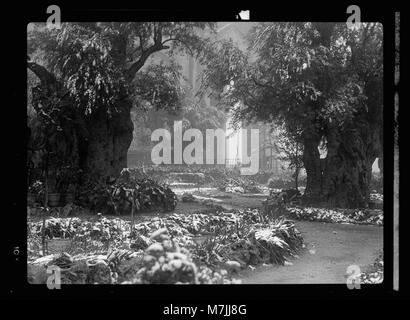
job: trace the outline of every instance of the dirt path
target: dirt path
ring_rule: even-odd
[[[269,266],[260,267],[253,271],[247,270],[240,275],[244,284],[282,284],[335,283],[346,283],[345,275],[347,267],[352,264],[356,264],[363,270],[368,265],[374,262],[374,260],[383,247],[383,228],[375,226],[357,225],[337,224],[313,222],[295,222],[305,241],[308,250],[298,258],[292,260],[293,265],[287,266]]]

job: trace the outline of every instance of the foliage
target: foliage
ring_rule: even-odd
[[[109,52],[113,49],[110,39],[114,36],[115,31],[109,28],[103,29],[100,33],[88,25],[76,24],[62,24],[61,31],[56,31],[56,48],[51,59],[55,72],[59,74],[74,101],[76,106],[82,110],[85,114],[90,114],[94,108],[102,105],[107,107],[107,112],[111,113],[117,99],[124,84],[124,78],[120,71],[115,65],[114,58]]]
[[[205,135],[207,129],[212,129],[223,128],[225,124],[226,118],[225,112],[216,106],[212,101],[209,103],[193,94],[193,89],[188,86],[183,85],[181,79],[174,75],[171,65],[164,71],[164,67],[159,68],[158,74],[153,74],[147,77],[144,70],[137,77],[141,77],[141,81],[146,85],[139,88],[144,91],[139,94],[139,89],[136,89],[136,99],[139,101],[138,106],[146,112],[143,117],[138,109],[134,109],[132,119],[135,127],[134,138],[131,149],[138,150],[141,144],[144,147],[151,146],[151,133],[158,128],[163,128],[168,129],[173,137],[173,131],[174,121],[182,121],[183,132],[191,127],[199,130]],[[152,78],[157,76],[165,82],[170,81],[174,81],[181,84],[175,91],[168,90],[169,86],[162,86],[157,84],[158,80],[152,80]],[[166,103],[151,103],[150,99],[169,101]],[[146,84],[152,81],[156,81],[156,83],[149,87]],[[155,106],[167,105],[166,109],[154,107]],[[137,97],[145,97],[143,101]],[[189,143],[184,141],[183,145]],[[175,98],[171,99],[170,94]],[[152,69],[148,66],[147,70]],[[163,98],[166,95],[167,99]]]
[[[370,186],[369,186],[372,191],[375,190],[376,192],[383,193],[383,176],[379,173],[373,173],[371,177]]]
[[[108,115],[118,111],[117,100],[125,95],[135,94],[139,100],[145,100],[152,103],[157,107],[176,106],[176,101],[179,97],[179,83],[178,66],[150,65],[141,74],[137,74],[151,55],[158,51],[169,50],[170,55],[185,51],[196,56],[203,46],[203,40],[197,31],[213,27],[213,23],[153,22],[135,22],[133,23],[62,23],[62,28],[50,30],[41,24],[35,24],[29,32],[28,39],[28,54],[37,58],[52,72],[60,79],[72,98],[76,107],[80,113],[89,114],[101,107],[105,108]]]
[[[219,179],[225,179],[228,175],[233,177],[241,175],[238,170],[231,168],[215,166],[203,165],[141,165],[143,166],[136,167],[129,169],[137,174],[150,177],[157,180],[166,177],[165,181],[166,180],[170,180],[170,173],[176,173],[199,174],[205,176],[205,183],[214,182]]]
[[[242,176],[238,170],[224,167],[206,166],[189,166],[191,167],[183,166],[171,166],[147,167],[143,170],[151,175],[159,175],[168,174],[168,179],[171,180],[173,176],[169,174],[170,172],[174,173],[186,174],[192,176],[191,181],[193,181],[194,174],[197,173],[204,177],[203,183],[217,187],[222,191],[248,193],[263,193],[263,188],[259,182],[258,184],[256,177],[252,179],[246,176]]]
[[[360,31],[355,32],[346,29],[345,23],[341,25],[305,23],[260,23],[253,31],[250,37],[249,55],[242,52],[231,42],[219,43],[220,55],[210,54],[203,59],[207,67],[203,79],[203,85],[212,87],[220,96],[223,104],[239,107],[235,110],[234,119],[238,122],[244,120],[279,121],[294,125],[296,129],[301,130],[307,125],[317,125],[319,129],[325,130],[321,126],[328,121],[336,121],[339,126],[351,120],[352,116],[364,107],[363,83],[355,73],[351,60],[351,49],[346,43],[359,49],[362,39],[361,32],[366,29],[367,25],[362,26]],[[361,55],[363,67],[369,72],[369,63],[373,63],[371,59]],[[321,41],[323,35],[317,31],[321,29],[327,29],[329,39]],[[380,26],[372,24],[374,34],[378,34]],[[372,54],[379,57],[377,49],[372,47]],[[377,73],[382,70],[377,67]]]
[[[297,137],[296,141],[303,144],[303,160],[308,177],[307,194],[311,192],[342,205],[360,206],[366,197],[367,181],[355,183],[361,178],[351,177],[352,183],[342,187],[338,182],[335,187],[332,181],[341,179],[346,174],[356,175],[356,171],[350,170],[351,160],[371,162],[381,153],[382,137],[381,129],[383,99],[381,86],[383,74],[382,54],[382,43],[383,31],[380,23],[362,23],[358,29],[354,30],[348,28],[345,23],[279,22],[281,23],[260,23],[254,29],[249,38],[249,49],[244,53],[231,42],[209,44],[212,48],[203,55],[205,68],[202,86],[211,88],[218,96],[221,107],[228,106],[233,107],[233,121],[238,125],[249,122],[260,121],[284,125],[287,133]],[[325,141],[325,147],[332,149],[329,153],[327,170],[322,170],[319,163],[320,159],[317,150],[320,141]],[[217,49],[221,51],[220,55],[211,53]]]
[[[259,184],[267,184],[270,178],[273,174],[271,171],[267,170],[259,170],[256,174],[249,176],[249,178]]]
[[[205,134],[206,129],[211,129],[224,128],[226,120],[226,116],[225,112],[218,107],[216,102],[211,98],[209,103],[206,103],[204,97],[199,96],[191,90],[187,90],[187,94],[182,101],[181,109],[181,113],[182,119],[188,123],[188,128],[194,128],[198,129]]]
[[[268,184],[267,184],[270,189],[278,189],[289,188],[293,188],[295,187],[294,182],[293,180],[289,178],[287,179],[283,177],[281,178],[272,178],[268,180]]]
[[[375,201],[383,201],[383,194],[377,193],[371,193],[370,196],[370,200]]]
[[[353,209],[329,209],[323,208],[301,207],[288,207],[287,209],[292,219],[312,221],[329,222],[343,223],[360,224],[366,224],[383,225],[383,210],[375,210],[365,209],[361,210]]]
[[[264,189],[254,181],[242,176],[228,176],[224,178],[222,176],[217,183],[217,187],[222,191],[230,192],[251,193],[262,193]]]
[[[71,239],[72,243],[67,252],[72,258],[68,260],[68,266],[72,267],[74,261],[83,261],[102,260],[111,270],[111,280],[104,278],[109,283],[162,283],[235,283],[230,278],[235,260],[242,268],[249,264],[256,264],[267,262],[283,264],[286,259],[294,255],[302,248],[303,239],[292,222],[284,219],[274,220],[266,220],[257,209],[244,211],[222,212],[210,214],[193,214],[189,215],[175,214],[161,218],[157,217],[137,223],[131,230],[131,222],[117,218],[109,219],[101,216],[95,219],[65,218],[46,219],[45,233],[50,240],[56,238]],[[29,222],[28,226],[30,266],[39,263],[32,260],[38,256],[34,250],[39,240],[35,238],[43,232],[41,222]],[[211,235],[204,243],[196,241],[204,234]],[[52,261],[63,256],[55,256],[40,258]],[[130,271],[129,277],[125,277],[125,269]],[[93,269],[86,269],[85,274],[91,273]],[[126,267],[122,264],[129,260]],[[90,283],[83,279],[81,283]],[[97,263],[86,263],[93,266]]]
[[[127,203],[132,203],[134,200],[135,209],[138,211],[145,209],[151,209],[162,207],[164,211],[172,211],[175,207],[177,203],[177,198],[175,194],[168,186],[147,178],[138,178],[138,176],[132,175],[133,171],[128,169],[124,169],[115,185],[112,194],[114,201],[117,205],[117,208],[121,208],[123,212],[129,211]]]
[[[70,133],[62,129],[71,123],[70,113],[64,110],[64,105],[60,97],[55,95],[50,97],[46,97],[44,90],[41,86],[33,87],[32,104],[36,113],[30,118],[29,127],[29,144],[27,149],[28,155],[27,155],[29,174],[29,183],[36,179],[43,177],[43,171],[54,178],[49,180],[49,186],[51,190],[60,191],[60,186],[71,182],[76,176],[76,157],[71,153],[73,146],[70,146],[69,139],[66,135]]]
[[[295,180],[295,187],[298,188],[298,181],[300,170],[304,167],[303,162],[303,144],[300,140],[301,133],[296,132],[290,129],[286,130],[282,129],[279,133],[278,138],[276,144],[282,153],[281,160],[288,161],[289,165],[287,166],[294,171],[293,176]]]
[[[40,84],[33,88],[38,96],[29,97],[29,101],[33,104],[36,114],[49,113],[51,105],[55,116],[62,121],[55,121],[59,132],[57,139],[58,143],[49,145],[52,154],[60,154],[64,148],[62,159],[69,159],[74,162],[69,165],[76,170],[79,165],[85,174],[91,172],[102,177],[105,173],[117,175],[123,164],[120,159],[124,159],[132,132],[131,113],[132,105],[141,106],[149,105],[153,108],[174,111],[179,108],[183,93],[180,83],[179,66],[174,63],[167,65],[154,63],[150,58],[157,52],[167,50],[170,56],[179,53],[188,53],[195,56],[202,50],[208,31],[213,29],[213,23],[167,22],[99,23],[62,23],[61,29],[50,29],[41,23],[33,23],[28,25],[27,65],[30,72],[28,78],[29,86],[37,85],[33,79],[33,74],[40,80]],[[99,152],[105,148],[106,144],[100,145],[99,134],[106,134],[121,155],[101,159]],[[28,158],[37,162],[44,161],[44,154],[34,149]],[[37,128],[44,136],[52,138],[56,131]],[[55,168],[68,165],[49,159]],[[145,112],[144,108],[136,108],[139,114]],[[94,163],[97,158],[101,160],[98,164]],[[50,173],[54,178],[59,173]],[[33,122],[28,126],[36,126]]]
[[[382,283],[384,278],[384,263],[383,252],[379,254],[379,255],[375,260],[375,261],[371,266],[367,267],[366,271],[361,273],[360,276],[360,283],[363,284],[375,284]]]
[[[133,86],[134,88],[133,95],[139,105],[144,104],[144,109],[155,107],[157,110],[160,109],[166,108],[167,112],[172,114],[176,112],[180,109],[180,105],[185,93],[180,81],[181,75],[179,71],[180,67],[174,63],[169,65],[162,64],[150,65],[145,69],[139,72],[133,81]]]
[[[143,265],[137,274],[137,279],[134,279],[133,283],[182,284],[196,284],[207,283],[220,284],[239,283],[233,279],[229,281],[228,273],[225,269],[214,271],[203,265],[198,267],[192,260],[190,252],[185,248],[180,248],[177,242],[171,239],[167,233],[166,229],[161,229],[150,236],[156,241],[146,249],[146,255],[144,256]]]
[[[78,195],[78,203],[95,211],[101,211],[105,213],[118,214],[130,214],[134,205],[135,212],[159,209],[161,208],[165,211],[172,211],[175,207],[177,203],[177,198],[175,194],[167,185],[148,178],[144,175],[141,175],[139,171],[134,170],[124,169],[119,177],[115,182],[111,183],[90,180],[83,185]]]
[[[34,193],[32,194],[39,195],[44,189],[44,187],[42,182],[37,180],[33,184],[29,186],[28,191],[30,193]]]
[[[269,173],[259,173],[264,177],[260,178],[259,174],[252,176],[241,176],[239,170],[232,168],[213,166],[199,166],[169,165],[151,166],[147,166],[137,167],[128,170],[132,171],[136,174],[145,176],[149,176],[157,180],[165,180],[169,183],[175,182],[179,178],[184,178],[184,182],[197,182],[197,184],[204,184],[216,187],[223,191],[234,192],[251,193],[263,193],[264,188],[258,179],[266,180]],[[201,176],[195,176],[195,174],[199,174]]]

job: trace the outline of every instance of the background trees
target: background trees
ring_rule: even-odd
[[[33,83],[32,105],[36,105],[35,115],[51,103],[65,116],[61,126],[64,136],[62,144],[78,155],[77,165],[85,174],[100,177],[117,175],[126,164],[127,151],[132,140],[133,124],[131,118],[131,108],[136,107],[137,112],[146,112],[145,106],[170,112],[199,128],[220,125],[221,112],[214,108],[205,108],[183,88],[178,64],[174,62],[166,64],[151,63],[149,59],[155,52],[166,50],[171,57],[178,52],[185,52],[197,58],[205,68],[201,80],[201,93],[213,96],[220,106],[233,109],[233,120],[237,123],[256,120],[284,125],[288,136],[303,147],[303,164],[307,172],[306,198],[323,201],[334,206],[365,206],[368,200],[371,167],[376,157],[382,158],[383,40],[382,26],[375,23],[364,23],[352,31],[343,23],[261,23],[256,26],[249,37],[249,48],[244,52],[231,41],[210,41],[205,35],[213,33],[213,23],[163,23],[64,23],[60,30],[48,30],[42,24],[29,28],[28,41],[28,68],[40,80],[39,84]],[[321,159],[318,147],[320,143],[326,151],[326,159]],[[178,112],[182,105],[185,112]]]
[[[288,168],[293,171],[293,176],[295,183],[295,189],[298,190],[299,184],[299,178],[301,170],[304,168],[303,161],[303,145],[300,140],[300,133],[294,131],[290,129],[281,128],[278,135],[277,139],[275,142],[278,147],[282,153],[279,159],[288,162]]]
[[[185,52],[197,56],[204,46],[205,37],[199,36],[201,30],[213,30],[213,23],[153,22],[151,23],[65,23],[60,30],[54,29],[49,30],[43,25],[30,25],[28,35],[28,69],[36,75],[41,82],[32,89],[42,93],[33,98],[41,110],[46,99],[51,96],[55,97],[54,102],[71,121],[62,127],[63,132],[74,129],[75,145],[78,155],[78,167],[87,175],[91,174],[96,177],[116,176],[126,164],[127,151],[132,139],[133,126],[130,113],[133,106],[149,101],[155,108],[174,109],[178,108],[182,93],[177,65],[153,65],[145,66],[149,57],[156,52],[166,50],[172,55],[176,52]]]
[[[222,103],[235,106],[234,115],[235,121],[256,120],[281,123],[294,132],[298,132],[298,138],[303,146],[303,163],[307,174],[306,199],[325,201],[332,206],[365,206],[369,196],[369,186],[372,164],[382,152],[382,79],[383,75],[382,52],[382,28],[380,24],[367,23],[354,30],[348,29],[345,23],[261,23],[255,27],[249,39],[250,45],[247,52],[243,52],[229,42],[214,44],[221,53],[220,55],[211,54],[204,58],[207,69],[203,77],[204,87],[212,87],[219,95]],[[326,159],[321,160],[318,146],[322,142],[327,151]]]

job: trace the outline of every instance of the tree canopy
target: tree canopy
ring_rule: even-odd
[[[368,176],[368,162],[373,163],[375,158],[381,154],[382,135],[380,130],[382,121],[383,35],[382,25],[375,23],[362,23],[359,28],[349,29],[345,23],[284,23],[260,23],[252,31],[249,38],[249,46],[246,52],[242,51],[231,42],[212,44],[215,48],[203,59],[206,68],[202,78],[203,88],[211,88],[218,93],[221,105],[234,106],[234,119],[236,123],[259,120],[271,123],[285,124],[288,131],[298,132],[298,139],[304,144],[304,163],[308,176],[307,194],[312,193],[321,194],[328,198],[344,192],[344,200],[335,202],[346,202],[347,197],[355,197],[353,193],[360,194],[359,199],[350,201],[356,203],[365,201]],[[346,169],[343,173],[331,167],[347,161],[346,157],[353,159],[367,158],[365,168],[355,169],[355,175],[363,174],[367,177],[347,177]],[[327,158],[329,165],[327,170],[321,166],[317,147],[321,141],[326,141],[325,147],[330,150]],[[362,186],[341,192],[336,185],[347,180]],[[220,55],[214,54],[219,49]],[[361,166],[358,161],[354,166]]]
[[[179,74],[177,65],[153,65],[141,70],[149,57],[157,51],[168,50],[170,55],[180,52],[185,52],[197,56],[204,45],[204,39],[200,36],[198,31],[209,27],[212,31],[213,23],[153,23],[63,23],[61,29],[48,29],[43,25],[37,25],[29,32],[28,43],[28,54],[32,61],[38,60],[47,69],[63,82],[70,95],[74,100],[76,107],[88,115],[96,108],[103,105],[110,113],[116,106],[116,100],[127,90],[142,99],[153,102],[158,107],[175,106],[176,99],[180,97]],[[29,63],[29,68],[37,74],[34,63]]]
[[[77,142],[68,141],[77,145],[79,159],[79,166],[83,171],[101,176],[108,175],[118,175],[121,169],[126,166],[127,151],[132,139],[133,125],[130,114],[132,107],[137,107],[138,112],[144,112],[144,105],[149,105],[157,109],[175,110],[180,107],[184,94],[180,79],[180,70],[177,63],[165,64],[154,64],[147,61],[155,52],[166,51],[171,56],[181,52],[197,57],[205,47],[207,36],[213,33],[214,23],[168,22],[151,22],[113,23],[103,22],[101,23],[63,23],[60,29],[49,29],[43,24],[30,24],[28,28],[28,68],[41,80],[39,84],[32,81],[32,74],[29,78],[32,89],[40,93],[36,97],[37,101],[30,100],[40,108],[46,105],[44,101],[52,96],[56,98],[53,103],[59,106],[59,110],[69,116],[72,122],[62,129],[68,131],[74,129]]]

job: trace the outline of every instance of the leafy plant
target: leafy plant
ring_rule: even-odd
[[[289,212],[291,219],[314,221],[338,223],[366,224],[383,225],[383,210],[357,209],[331,209],[325,208],[303,207],[295,207],[288,207],[285,209]]]
[[[131,214],[133,206],[136,212],[146,210],[162,209],[164,211],[172,211],[175,207],[177,203],[177,197],[174,192],[170,189],[168,185],[159,183],[146,177],[140,170],[124,169],[121,173],[120,177],[111,184],[104,182],[90,180],[80,191],[79,199],[80,203],[97,211],[104,211],[105,213],[126,214]]]
[[[272,219],[262,220],[259,210],[245,210],[247,211],[220,212],[209,214],[194,214],[190,215],[176,214],[164,217],[158,217],[136,223],[132,231],[132,223],[119,218],[108,219],[103,216],[95,219],[65,218],[47,219],[44,228],[41,222],[28,222],[28,228],[30,261],[37,256],[35,248],[40,240],[36,237],[44,232],[49,239],[60,238],[72,240],[69,255],[64,254],[68,260],[61,255],[51,256],[49,261],[57,261],[61,258],[70,267],[86,262],[87,266],[95,266],[97,259],[111,270],[111,278],[95,280],[99,283],[143,283],[237,283],[231,277],[231,266],[239,264],[243,266],[267,262],[283,264],[285,260],[298,252],[302,247],[303,239],[293,223],[285,219]],[[88,280],[80,279],[81,284],[96,278],[91,276],[94,271],[91,267],[84,270]],[[194,239],[202,235],[208,235],[208,240],[198,244]],[[74,278],[80,275],[76,268],[71,269]]]

